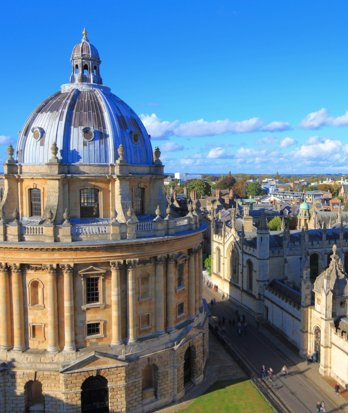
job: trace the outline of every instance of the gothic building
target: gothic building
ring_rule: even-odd
[[[152,149],[150,138],[138,116],[129,106],[103,85],[98,51],[89,41],[85,30],[81,42],[74,47],[71,57],[71,83],[62,85],[61,90],[48,98],[31,113],[20,133],[16,151],[10,146],[4,168],[0,207],[0,370],[0,412],[141,412],[150,411],[182,398],[188,385],[201,382],[208,351],[207,313],[202,301],[202,234],[205,228],[196,209],[189,203],[187,216],[174,218],[165,196],[163,181],[165,177],[159,148]]]
[[[247,311],[260,320],[264,320],[283,333],[298,349],[303,356],[314,354],[320,363],[320,372],[333,377],[344,385],[348,382],[347,366],[348,360],[347,329],[348,323],[347,281],[348,263],[348,229],[341,225],[337,228],[309,230],[305,229],[289,231],[284,225],[281,231],[269,231],[266,223],[266,219],[263,215],[257,228],[251,226],[246,232],[233,208],[214,217],[212,221],[212,282],[232,300],[238,303]],[[303,220],[307,215],[308,209],[303,207]]]

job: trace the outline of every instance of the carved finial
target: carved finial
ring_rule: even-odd
[[[125,163],[124,155],[125,149],[124,151],[124,146],[121,144],[120,144],[117,151],[118,153],[118,158],[117,163]]]
[[[332,256],[333,257],[337,255],[337,247],[335,243],[332,248],[333,253]]]
[[[56,143],[54,142],[51,146],[51,156],[52,154],[51,160],[55,161],[58,160],[57,153],[58,155],[58,147]]]
[[[118,216],[116,209],[114,209],[112,215],[112,222],[117,222],[117,214]]]
[[[161,213],[161,211],[159,206],[158,204],[155,211],[156,217],[160,217]]]
[[[68,224],[69,222],[70,216],[68,208],[66,208],[63,214],[64,222],[64,224]]]
[[[161,152],[159,148],[159,147],[156,146],[154,150],[154,154],[153,152],[154,158],[154,163],[157,164],[162,164],[162,162],[160,160]]]
[[[286,227],[285,222],[284,216],[283,218],[282,216],[281,225],[281,231],[284,232]]]
[[[8,147],[7,151],[8,157],[8,161],[13,161],[14,149],[12,145],[10,144]]]
[[[171,203],[168,203],[166,210],[166,219],[170,219],[171,211]]]
[[[17,208],[15,208],[13,212],[12,217],[15,222],[18,222],[19,218],[19,212]]]
[[[50,208],[47,212],[47,216],[46,217],[49,223],[52,223],[53,219],[53,213],[51,209]]]
[[[85,26],[82,33],[83,35],[83,40],[87,40],[87,34],[88,34],[86,29]]]

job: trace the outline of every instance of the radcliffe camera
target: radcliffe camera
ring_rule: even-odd
[[[319,0],[314,4],[297,1],[241,2],[236,0],[176,2],[143,1],[86,3],[30,4],[21,0],[1,6],[0,198],[0,413],[237,413],[303,413],[348,412],[348,151],[347,68],[347,4]]]

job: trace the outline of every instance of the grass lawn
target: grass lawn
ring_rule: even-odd
[[[208,389],[206,393],[200,396],[196,399],[186,408],[180,411],[180,413],[223,413],[227,412],[240,413],[273,413],[275,412],[272,407],[268,404],[251,381],[252,380],[242,380],[244,381],[228,382],[218,382]]]

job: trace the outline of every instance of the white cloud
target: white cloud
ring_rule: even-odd
[[[294,157],[303,159],[307,161],[316,161],[314,162],[324,161],[329,164],[335,162],[345,162],[348,154],[348,145],[339,140],[335,140],[330,138],[325,138],[321,139],[317,137],[310,137],[306,143],[302,145],[293,153]]]
[[[202,118],[200,119],[181,123],[177,121],[162,121],[154,112],[151,115],[141,114],[140,117],[152,139],[167,139],[171,136],[186,137],[209,136],[214,136],[229,133],[246,133],[266,130],[271,132],[289,129],[289,123],[283,122],[275,121],[265,125],[261,119],[256,117],[240,121],[232,121],[228,119],[212,121],[208,121]]]
[[[281,148],[285,148],[293,145],[297,143],[297,142],[294,138],[288,137],[286,137],[281,140],[280,145]]]
[[[222,157],[225,153],[225,149],[221,147],[217,147],[212,149],[208,152],[208,158],[218,158]]]
[[[161,145],[160,149],[164,151],[181,151],[184,149],[183,145],[181,145],[175,142],[169,141],[171,142],[166,142],[162,145]]]
[[[267,136],[258,140],[257,139],[257,144],[264,145],[268,145],[276,143],[278,140],[278,138],[274,136]]]
[[[11,143],[12,140],[11,137],[4,135],[0,135],[0,144],[6,145]]]
[[[262,127],[262,130],[265,131],[273,132],[278,131],[282,131],[289,130],[290,128],[290,126],[288,122],[278,121],[273,121]]]
[[[330,116],[326,108],[322,108],[317,111],[309,113],[302,121],[300,124],[300,126],[306,129],[318,129],[324,126],[337,126],[339,127],[348,125],[348,110],[343,115],[335,117]]]
[[[173,135],[173,131],[176,125],[177,125],[177,121],[170,122],[168,121],[161,121],[154,112],[153,114],[149,115],[141,114],[140,117],[149,134],[150,134],[153,139],[166,139],[170,136]]]

